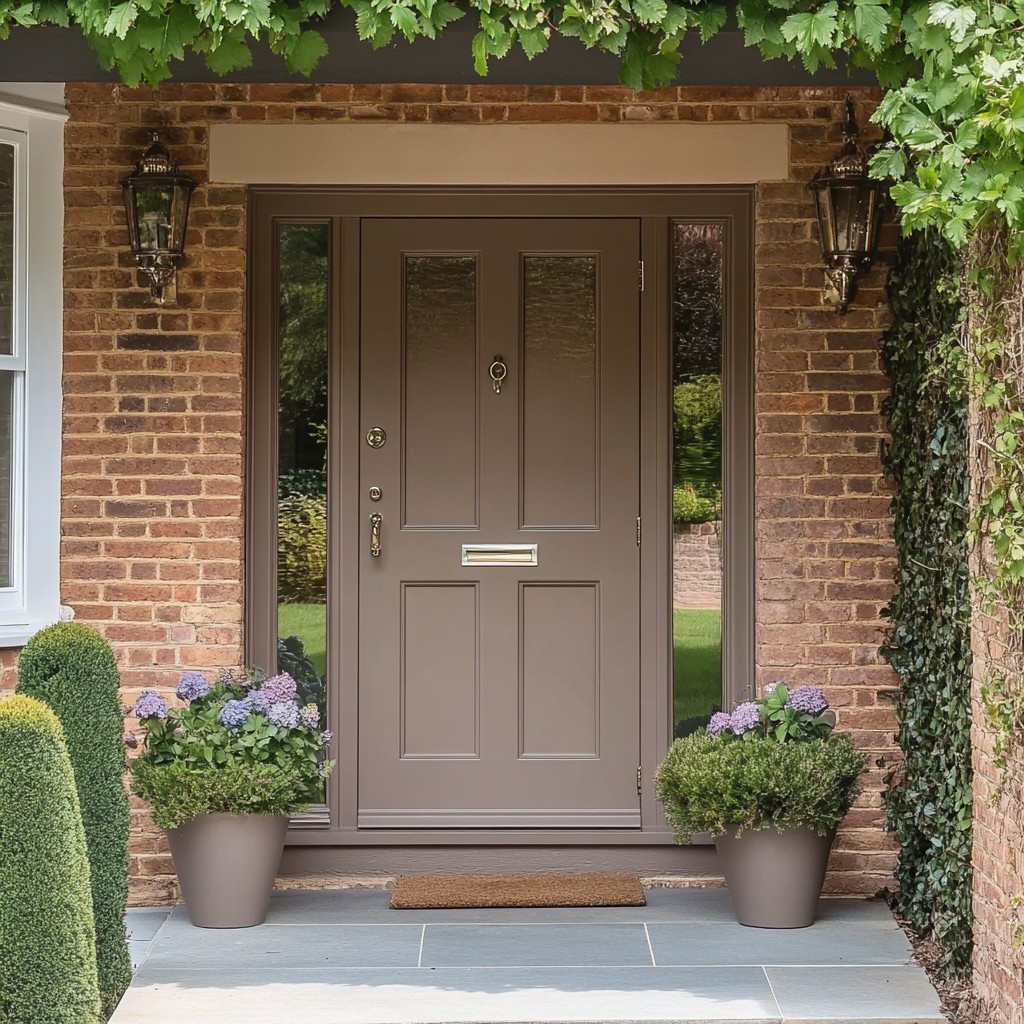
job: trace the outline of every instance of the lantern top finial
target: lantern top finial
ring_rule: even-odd
[[[161,131],[154,128],[151,132],[151,144],[141,157],[136,169],[136,175],[178,175],[178,166],[165,146],[161,143]]]
[[[843,128],[843,146],[828,166],[823,177],[854,178],[866,177],[868,173],[868,158],[856,141],[859,134],[859,127],[856,121],[854,104],[850,98],[846,100],[847,115]]]

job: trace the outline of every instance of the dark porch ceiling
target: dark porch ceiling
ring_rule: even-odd
[[[535,84],[616,84],[621,61],[611,54],[585,50],[578,41],[555,35],[547,52],[530,61],[518,49],[501,60],[492,60],[489,77],[482,79],[474,73],[469,41],[476,28],[471,15],[453,24],[436,40],[401,41],[377,51],[357,38],[352,11],[337,9],[319,27],[330,50],[311,77],[314,82],[371,82]],[[683,43],[679,85],[740,86],[865,85],[875,82],[873,74],[858,69],[848,73],[844,65],[810,76],[799,62],[764,61],[755,49],[744,46],[741,31],[733,23],[704,45],[695,32]],[[95,56],[77,30],[44,26],[12,31],[9,40],[0,43],[0,81],[114,81],[116,75],[101,70]],[[254,47],[254,66],[222,78],[209,71],[201,59],[193,55],[174,65],[176,81],[215,81],[262,82],[308,81],[288,72],[283,60],[261,45]]]

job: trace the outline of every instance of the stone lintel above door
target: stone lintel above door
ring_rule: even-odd
[[[210,130],[210,181],[237,184],[364,185],[369,181],[379,186],[432,185],[645,185],[748,184],[789,178],[789,125],[779,123],[535,124],[472,125],[426,124],[212,124]]]

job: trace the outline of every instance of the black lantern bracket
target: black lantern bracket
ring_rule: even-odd
[[[885,183],[868,175],[868,157],[857,142],[859,132],[852,99],[847,99],[842,148],[828,165],[820,170],[808,186],[815,199],[825,273],[823,303],[844,314],[855,294],[858,275],[870,267],[874,257],[885,192]]]
[[[183,254],[190,198],[196,182],[180,172],[177,164],[161,141],[161,132],[153,129],[150,145],[140,159],[133,174],[121,180],[127,221],[130,247],[139,268],[149,280],[151,293],[156,303],[162,305],[176,300],[176,271]]]

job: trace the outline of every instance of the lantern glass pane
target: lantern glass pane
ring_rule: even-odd
[[[873,196],[873,189],[858,181],[847,184],[835,184],[830,188],[835,226],[835,253],[866,253],[868,249],[868,231],[870,220],[870,200]]]
[[[172,247],[172,213],[174,205],[174,188],[138,184],[134,188],[135,206],[135,220],[137,225],[139,250],[143,252],[153,252],[166,251]]]
[[[173,232],[170,242],[170,248],[179,253],[183,251],[190,196],[190,188],[177,185],[174,190],[173,224]]]
[[[836,250],[836,238],[835,223],[833,213],[831,190],[827,188],[815,189],[814,193],[818,215],[820,239],[823,252],[826,258]]]

